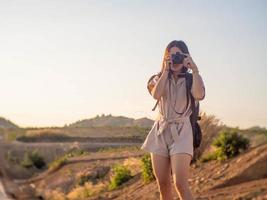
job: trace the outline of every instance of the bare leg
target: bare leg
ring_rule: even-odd
[[[189,154],[185,153],[178,153],[170,156],[171,162],[172,173],[175,186],[175,188],[179,196],[182,200],[193,200],[193,197],[190,190],[188,182],[190,165],[191,157]]]
[[[160,200],[173,200],[172,192],[171,173],[171,169],[169,157],[162,156],[154,153],[151,153],[151,158],[154,175],[155,175],[160,193]]]

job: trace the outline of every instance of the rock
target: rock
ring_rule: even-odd
[[[225,168],[229,167],[229,164],[227,163],[225,164],[224,165]]]
[[[215,180],[220,178],[224,176],[222,173],[221,175],[219,175],[212,178],[215,179]]]

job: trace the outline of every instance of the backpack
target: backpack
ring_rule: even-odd
[[[201,116],[199,116],[199,110],[200,104],[199,106],[199,100],[195,106],[195,100],[193,96],[190,91],[191,89],[193,80],[192,73],[186,73],[186,81],[187,95],[189,95],[191,99],[191,105],[192,113],[190,116],[190,121],[192,126],[193,134],[193,145],[194,149],[198,148],[200,146],[202,138],[202,133],[199,123],[198,125],[198,120],[201,120]]]
[[[191,99],[191,103],[192,113],[190,116],[190,120],[192,128],[193,136],[193,146],[194,150],[200,146],[202,138],[202,132],[200,126],[197,121],[201,119],[201,116],[199,116],[199,103],[198,101],[196,106],[195,104],[195,100],[193,96],[190,91],[191,89],[193,80],[192,73],[190,73],[186,72],[186,77],[185,75],[186,81],[186,89],[187,97],[189,96]],[[156,76],[161,76],[161,72],[151,76],[147,83],[147,89],[149,88],[148,85],[149,82]],[[152,110],[153,112],[157,106],[159,102],[159,100],[158,99],[155,105]]]

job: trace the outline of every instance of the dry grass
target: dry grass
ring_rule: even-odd
[[[140,158],[136,158],[132,157],[134,158],[129,158],[124,160],[122,164],[123,165],[127,167],[129,169],[130,169],[132,175],[135,175],[141,171],[142,163]]]
[[[205,112],[200,112],[201,120],[197,122],[199,122],[203,134],[202,139],[201,146],[197,149],[196,153],[196,157],[199,158],[204,152],[205,151],[209,151],[213,140],[218,134],[220,130],[222,130],[225,125],[214,115],[209,115]]]
[[[128,137],[137,136],[144,137],[148,131],[149,127],[144,128],[144,127],[133,126],[125,127],[124,127],[123,127],[101,126],[103,127],[98,127],[76,128],[72,127],[54,128],[49,128],[29,129],[25,129],[26,133],[24,134],[27,136],[42,136],[46,135],[50,136],[57,135],[63,135],[71,137],[75,136],[78,137]]]
[[[46,199],[53,200],[67,200],[65,195],[64,192],[63,192],[59,189],[55,189],[57,190],[47,191],[46,190],[45,195]]]
[[[71,192],[66,195],[68,200],[79,200],[87,198],[100,193],[106,189],[106,185],[104,183],[92,184],[91,182],[87,182],[83,185],[85,186],[78,186],[74,188]]]

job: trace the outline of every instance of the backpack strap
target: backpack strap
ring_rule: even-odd
[[[201,119],[201,116],[197,116],[196,112],[197,114],[199,109],[199,104],[197,105],[197,109],[195,105],[195,100],[192,94],[191,95],[191,90],[193,81],[193,77],[191,73],[186,73],[186,77],[187,79],[186,83],[187,93],[190,97],[191,99],[191,104],[192,112],[194,117],[193,121],[196,122],[196,121]]]
[[[159,101],[158,99],[155,105],[152,110],[153,112],[155,110],[159,102]]]
[[[195,123],[197,119],[196,116],[195,100],[192,94],[191,95],[191,90],[192,86],[193,78],[191,73],[186,73],[186,82],[187,96],[190,96],[191,102],[191,106],[193,117],[193,123],[194,123]],[[193,125],[195,125],[193,124],[191,124]]]
[[[187,72],[186,75],[186,84],[187,98],[189,95],[191,99],[192,100],[192,96],[193,97],[191,93],[192,83],[193,79],[192,81],[192,74]],[[191,101],[191,102],[192,105],[192,101]],[[194,101],[194,98],[193,99]]]

